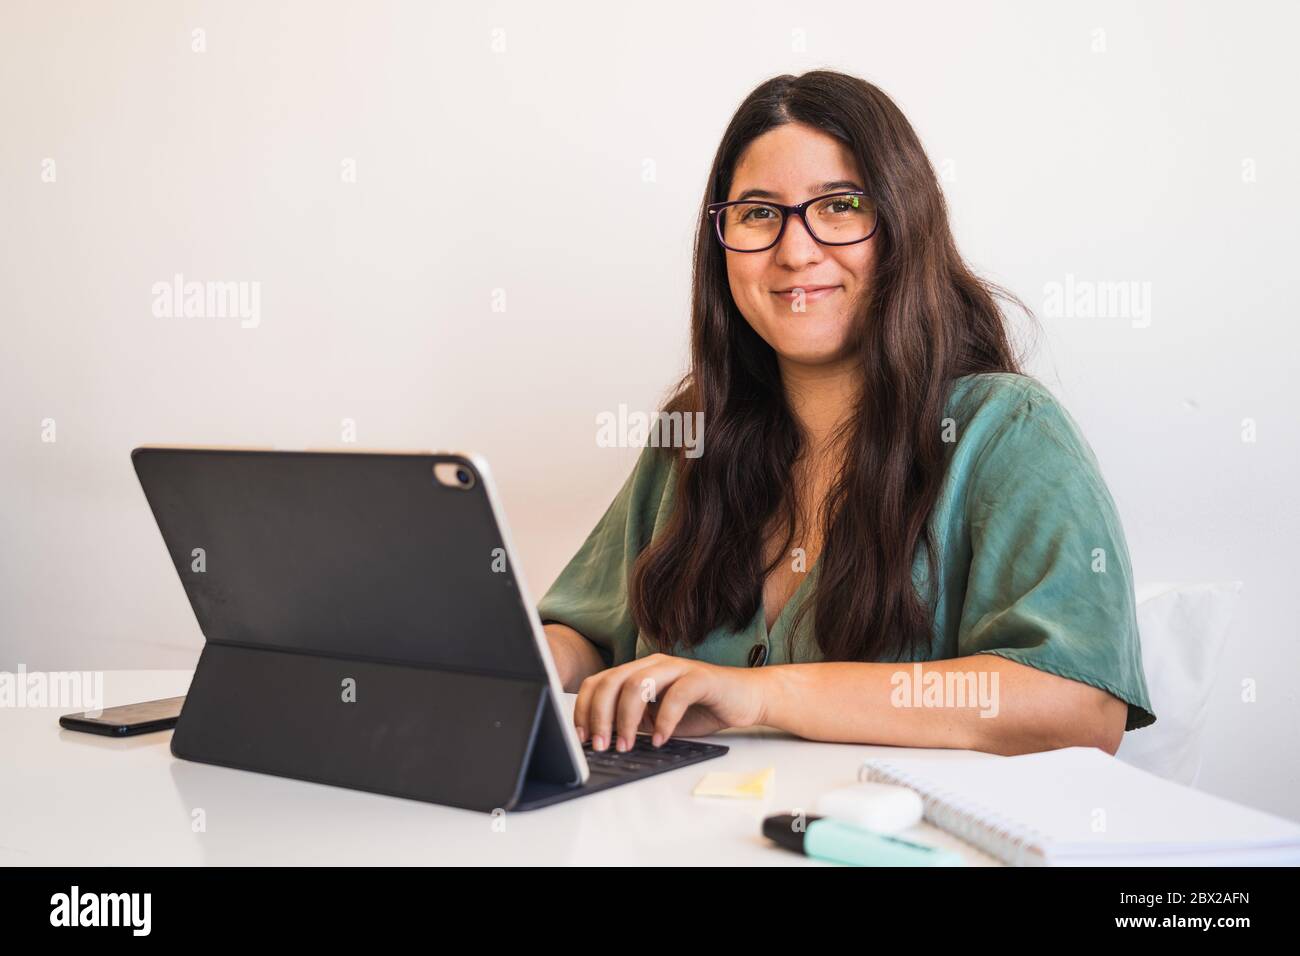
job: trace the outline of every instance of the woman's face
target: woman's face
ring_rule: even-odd
[[[798,217],[789,217],[778,245],[763,252],[725,252],[729,282],[734,300],[747,321],[784,361],[806,365],[824,365],[845,359],[854,304],[870,280],[875,253],[875,237],[850,246],[826,246],[814,240]],[[763,199],[791,206],[827,193],[865,187],[851,151],[836,138],[803,124],[790,123],[765,132],[747,147],[736,166],[728,200]]]

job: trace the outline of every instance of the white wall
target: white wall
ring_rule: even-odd
[[[895,97],[944,171],[959,243],[976,266],[1029,301],[1046,330],[1032,369],[1053,384],[1092,442],[1123,514],[1139,580],[1242,578],[1245,604],[1218,680],[1206,788],[1299,817],[1295,579],[1297,426],[1295,234],[1300,217],[1293,41],[1300,19],[1292,4],[1010,4],[784,3],[623,5],[221,2],[5,2],[0,9],[0,443],[0,668],[169,667],[193,663],[202,642],[130,468],[128,450],[143,442],[339,446],[341,418],[356,419],[359,446],[477,448],[494,463],[535,593],[541,592],[588,531],[629,469],[636,452],[595,447],[595,414],[619,405],[652,409],[685,359],[690,239],[708,165],[726,120],[747,91],[769,75],[831,65],[872,79]],[[261,323],[154,317],[151,285],[178,272],[190,279],[261,282]],[[1065,279],[1151,283],[1151,322],[1042,316],[1045,287]],[[620,244],[597,237],[616,209],[637,228]],[[1258,701],[1241,702],[1245,678],[1258,681]],[[1241,441],[1244,418],[1257,422],[1257,442]],[[45,418],[55,419],[57,442],[40,440]],[[492,312],[493,289],[505,289],[507,311]],[[341,181],[344,159],[355,159],[356,183]],[[206,30],[206,53],[192,51],[194,29]],[[493,28],[505,30],[505,52],[492,52]]]

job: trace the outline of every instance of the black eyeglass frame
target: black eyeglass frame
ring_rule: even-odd
[[[874,222],[870,230],[863,238],[846,242],[829,242],[818,237],[808,221],[805,210],[813,204],[828,199],[843,196],[856,196],[868,198],[865,191],[853,190],[820,195],[795,205],[785,205],[768,200],[748,199],[711,203],[706,206],[707,214],[713,221],[715,235],[724,248],[739,253],[763,252],[775,247],[780,241],[792,215],[797,215],[803,223],[805,230],[819,244],[831,246],[848,246],[869,240],[878,229],[880,218],[878,207],[873,203]],[[762,205],[776,209],[782,214],[782,220],[775,237],[769,245],[756,249],[740,249],[729,245],[723,237],[721,212],[729,206],[742,205]]]

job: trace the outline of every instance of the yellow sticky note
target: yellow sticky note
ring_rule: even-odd
[[[765,797],[775,776],[775,767],[770,767],[755,773],[710,772],[706,774],[694,788],[693,795],[755,799]]]

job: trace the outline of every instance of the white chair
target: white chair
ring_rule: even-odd
[[[1159,583],[1137,587],[1137,614],[1145,675],[1156,722],[1148,727],[1125,734],[1116,757],[1172,781],[1194,786],[1200,770],[1203,753],[1203,736],[1211,692],[1242,586],[1240,581],[1181,584]]]

